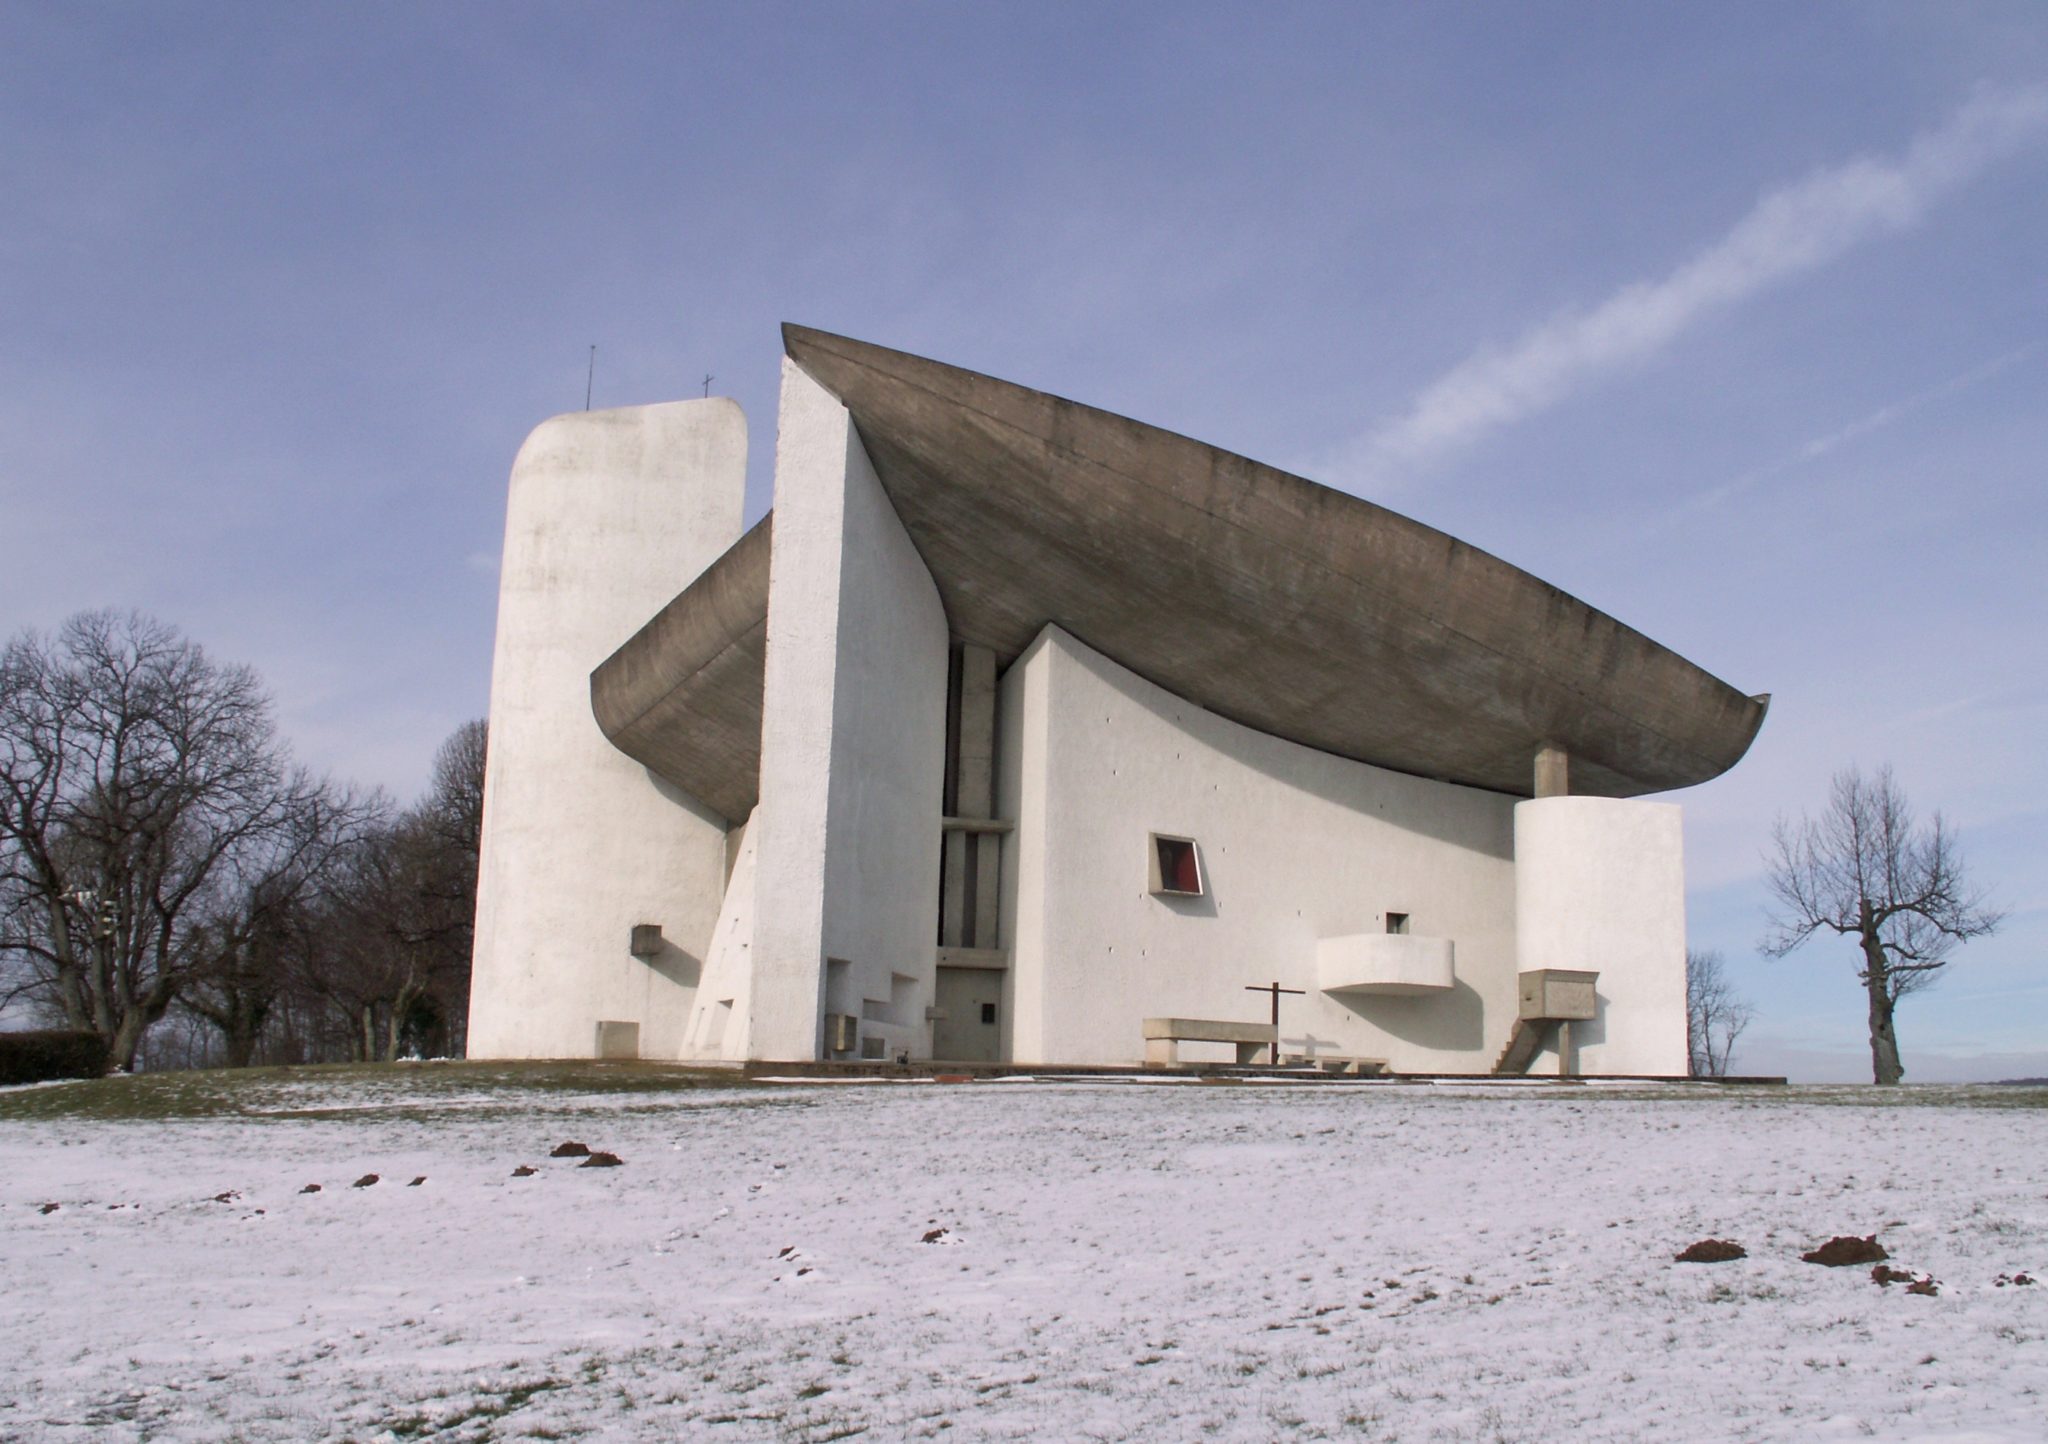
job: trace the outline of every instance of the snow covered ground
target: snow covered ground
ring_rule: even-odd
[[[0,1434],[7,1440],[758,1439],[2040,1440],[2048,1437],[2048,1288],[1998,1280],[2048,1271],[2048,1106],[2040,1089],[1765,1090],[1040,1083],[715,1086],[648,1068],[454,1066],[71,1084],[0,1092]],[[1875,1234],[1900,1266],[1940,1280],[1931,1298],[1798,1257],[1833,1234]],[[1750,1257],[1723,1264],[1675,1264],[1676,1251],[1708,1235],[1740,1241]],[[622,1156],[611,1170],[546,1156],[566,1138]]]

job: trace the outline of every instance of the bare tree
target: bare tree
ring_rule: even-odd
[[[461,724],[436,753],[432,786],[420,807],[437,842],[438,861],[430,893],[442,922],[437,930],[442,957],[434,996],[444,1050],[458,1057],[465,1053],[483,817],[483,800],[488,734],[486,721],[478,719]]]
[[[1736,1041],[1754,1018],[1754,1006],[1737,994],[1725,974],[1722,956],[1719,952],[1687,950],[1686,957],[1687,1013],[1690,1071],[1693,1077],[1726,1077]]]
[[[164,1015],[206,956],[210,929],[243,891],[293,864],[295,825],[324,789],[291,763],[275,729],[270,703],[250,668],[219,664],[174,628],[137,613],[103,611],[74,615],[52,638],[24,632],[0,650],[0,964],[8,965],[9,994],[107,1039],[117,1066],[132,1067],[144,1031]]]
[[[437,749],[429,792],[421,806],[431,814],[436,829],[451,853],[467,859],[472,871],[480,851],[485,766],[488,738],[486,721],[475,719],[461,724]]]
[[[226,1067],[251,1065],[275,1009],[302,974],[306,960],[318,945],[323,899],[345,867],[347,856],[388,823],[388,809],[380,795],[317,787],[296,798],[268,846],[249,859],[238,859],[237,877],[204,923],[192,971],[178,1004],[219,1031]]]
[[[1874,1082],[1890,1086],[1904,1077],[1893,1023],[1897,1002],[1935,982],[1957,944],[1993,932],[2004,918],[1967,879],[1954,835],[1938,811],[1926,826],[1918,824],[1888,765],[1867,778],[1854,766],[1834,775],[1829,805],[1819,817],[1777,821],[1767,859],[1768,885],[1776,903],[1761,950],[1771,957],[1784,957],[1823,929],[1855,940],[1861,955],[1858,976],[1866,990]]]
[[[391,1059],[409,1052],[460,1053],[466,1019],[480,835],[485,729],[481,721],[459,727],[438,751],[429,792],[413,808],[364,835],[339,869],[322,914],[322,934],[309,954],[311,987],[349,1020],[353,1056],[364,1060]]]

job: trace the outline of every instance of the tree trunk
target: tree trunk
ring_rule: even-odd
[[[251,1066],[260,1036],[261,1021],[250,1016],[252,1010],[237,1007],[230,1012],[228,1024],[223,1030],[225,1049],[225,1063],[228,1068],[245,1068]]]
[[[1863,932],[1862,941],[1865,958],[1864,978],[1868,1000],[1868,1021],[1874,1083],[1887,1086],[1899,1083],[1903,1076],[1894,1026],[1894,1001],[1889,988],[1887,957],[1874,929]]]
[[[130,1009],[121,1018],[110,1037],[110,1061],[113,1067],[122,1072],[132,1073],[142,1036],[147,1026],[140,1009]]]

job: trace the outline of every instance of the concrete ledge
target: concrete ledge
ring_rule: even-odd
[[[1043,1065],[920,1060],[904,1066],[890,1061],[751,1061],[736,1065],[740,1078],[749,1082],[767,1078],[797,1078],[824,1081],[875,1080],[917,1083],[940,1074],[969,1077],[977,1081],[1040,1079],[1053,1082],[1203,1082],[1375,1088],[1424,1086],[1435,1083],[1489,1085],[1520,1089],[1545,1088],[1583,1089],[1590,1084],[1698,1085],[1711,1087],[1786,1086],[1787,1080],[1779,1075],[1697,1079],[1664,1075],[1626,1075],[1610,1077],[1558,1079],[1545,1077],[1504,1079],[1492,1074],[1430,1073],[1388,1073],[1373,1077],[1324,1072],[1321,1068],[1187,1064],[1164,1068],[1133,1065]],[[622,1066],[687,1068],[680,1065],[643,1064]]]
[[[1143,1019],[1146,1067],[1170,1067],[1178,1065],[1178,1044],[1185,1041],[1229,1044],[1235,1046],[1238,1066],[1272,1062],[1278,1051],[1278,1030],[1274,1025],[1221,1020],[1157,1017]]]
[[[1316,950],[1319,989],[1327,993],[1353,993],[1398,996],[1425,996],[1454,989],[1454,944],[1452,939],[1402,934],[1373,933],[1319,939]]]
[[[942,946],[937,949],[936,966],[943,968],[961,968],[991,971],[1007,971],[1010,965],[1010,956],[1008,950]]]
[[[1143,1019],[1143,1037],[1148,1040],[1168,1039],[1225,1043],[1275,1043],[1277,1030],[1271,1024],[1165,1017]]]

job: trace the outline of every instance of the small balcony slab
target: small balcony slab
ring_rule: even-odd
[[[1453,940],[1447,938],[1401,934],[1371,933],[1320,939],[1317,944],[1318,987],[1328,993],[1394,996],[1427,996],[1447,993],[1455,987]]]

